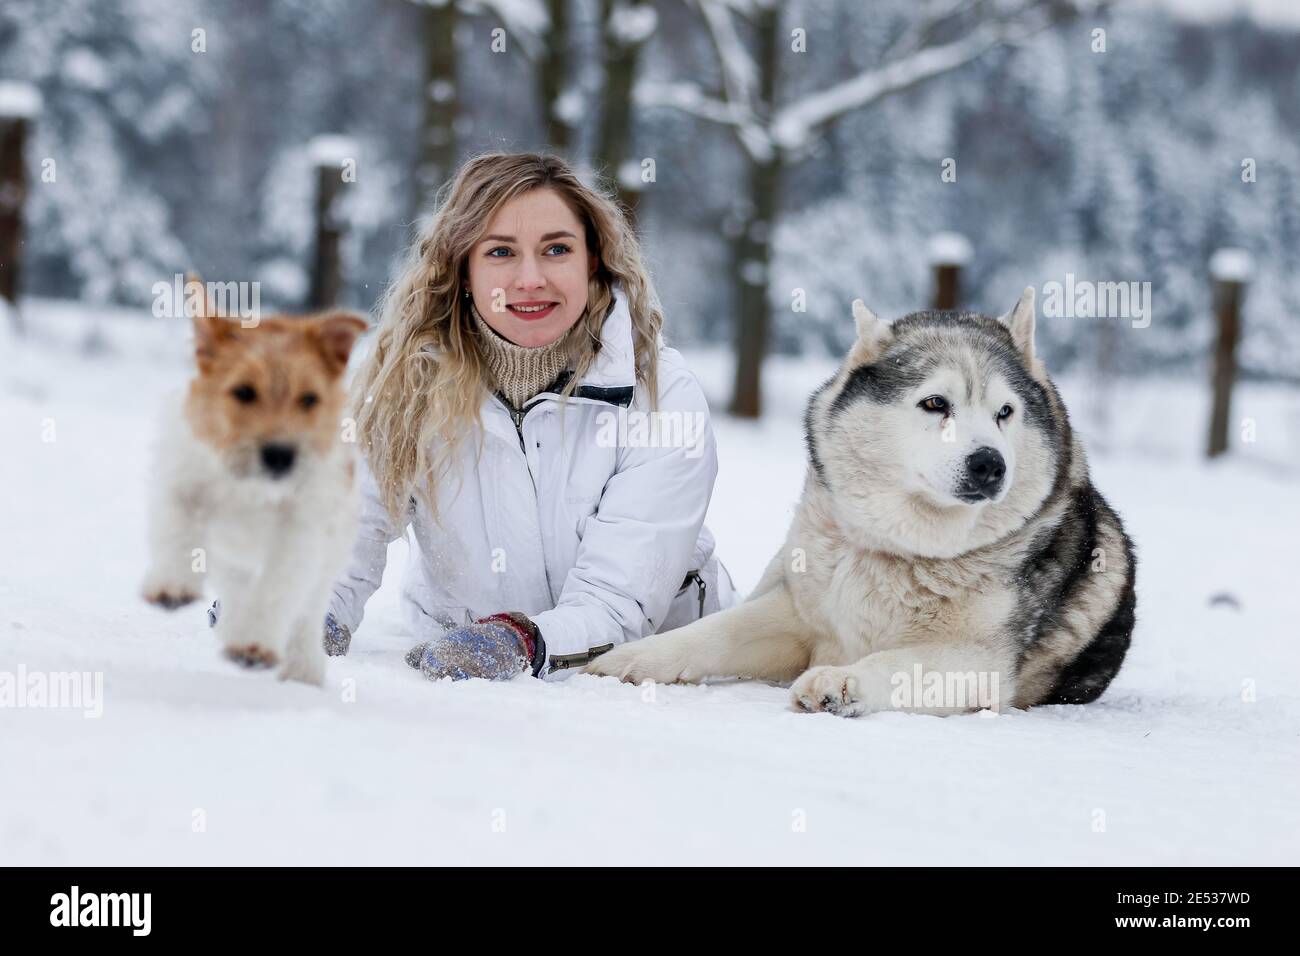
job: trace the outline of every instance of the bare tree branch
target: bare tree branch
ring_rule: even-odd
[[[634,90],[634,101],[640,107],[669,107],[712,122],[728,126],[739,126],[747,119],[728,102],[705,95],[698,85],[692,82],[680,82],[674,83],[655,81],[639,83]]]
[[[927,5],[918,21],[901,35],[886,55],[886,62],[855,77],[780,108],[770,117],[763,115],[769,105],[759,102],[756,64],[736,31],[733,14],[748,8],[743,0],[694,0],[707,26],[723,78],[723,100],[707,96],[694,84],[658,84],[656,88],[638,89],[637,103],[648,106],[668,106],[733,128],[746,152],[756,161],[768,162],[776,150],[798,151],[815,132],[843,115],[968,64],[996,47],[1018,45],[1063,19],[1087,9],[1103,9],[1106,0],[1031,0],[1010,6],[989,0],[937,0]],[[943,43],[933,43],[933,38],[946,27],[971,16],[985,19],[962,37]]]
[[[883,98],[970,63],[996,47],[1017,45],[1050,26],[1055,19],[1045,11],[1034,7],[1027,16],[977,27],[962,38],[948,43],[927,47],[798,101],[777,111],[770,125],[772,139],[783,149],[794,149],[803,145],[811,133],[847,112],[867,106]]]

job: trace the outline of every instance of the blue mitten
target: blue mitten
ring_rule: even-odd
[[[507,680],[531,670],[540,646],[540,634],[530,620],[521,613],[495,615],[449,630],[437,639],[417,645],[407,653],[406,660],[409,665],[418,669],[431,681],[446,677],[458,680],[476,677],[494,680]]]
[[[332,613],[327,613],[324,624],[323,645],[328,656],[342,656],[347,654],[350,645],[351,635],[349,629],[344,625],[338,622]]]

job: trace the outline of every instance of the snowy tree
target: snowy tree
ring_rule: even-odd
[[[696,0],[719,64],[722,81],[720,93],[709,93],[691,81],[650,84],[638,98],[642,104],[671,107],[731,128],[747,159],[747,172],[731,241],[734,280],[737,288],[736,376],[730,412],[742,417],[757,417],[761,411],[761,365],[768,346],[772,295],[770,283],[773,233],[781,207],[782,177],[787,166],[808,155],[816,137],[843,116],[970,63],[996,47],[1015,44],[1096,4],[1029,1],[1017,3],[953,3],[943,0],[923,5],[880,58],[880,62],[845,80],[784,102],[779,101],[780,69],[786,38],[782,14],[790,9],[770,0]],[[747,42],[736,20],[746,19],[753,37]],[[791,33],[791,51],[799,52],[798,27]]]

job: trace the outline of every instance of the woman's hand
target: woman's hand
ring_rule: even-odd
[[[407,664],[418,669],[431,681],[446,677],[458,680],[474,677],[496,680],[510,679],[530,670],[537,650],[536,628],[528,618],[518,612],[493,615],[470,624],[452,628],[435,640],[416,645],[406,655]]]
[[[350,645],[351,635],[349,629],[337,621],[332,613],[327,613],[324,623],[323,646],[327,656],[342,656],[347,654]]]

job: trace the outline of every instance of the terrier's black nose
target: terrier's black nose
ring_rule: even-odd
[[[993,497],[997,492],[1005,475],[1006,469],[1005,462],[1002,456],[996,449],[984,446],[969,455],[965,463],[970,480],[978,492],[985,497]]]
[[[294,446],[278,444],[263,445],[261,451],[261,458],[264,468],[275,478],[279,478],[289,471],[294,463],[296,452]]]

